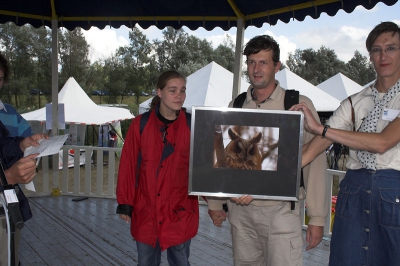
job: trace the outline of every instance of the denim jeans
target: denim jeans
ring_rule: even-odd
[[[157,240],[156,249],[149,245],[136,241],[138,253],[138,266],[156,266],[160,265],[161,261],[161,249]],[[167,248],[167,256],[168,262],[170,266],[191,266],[188,260],[190,253],[190,247],[191,239],[181,244]]]
[[[348,170],[345,177],[340,184],[340,189],[336,206],[336,210],[331,242],[329,265],[333,266],[352,265],[350,266],[363,265],[383,265],[388,266],[400,264],[400,171],[392,170],[376,170],[360,169],[358,170]]]

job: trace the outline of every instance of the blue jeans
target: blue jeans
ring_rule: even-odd
[[[358,170],[348,170],[344,179],[340,184],[340,189],[336,206],[336,210],[331,242],[329,265],[334,266],[341,265],[383,265],[388,266],[395,265],[399,265],[400,261],[400,171],[392,170],[376,170],[360,169]]]
[[[160,265],[161,261],[161,249],[157,240],[156,249],[149,245],[136,241],[138,254],[138,266],[156,266]],[[167,248],[167,256],[168,262],[170,266],[190,266],[189,260],[190,251],[190,247],[191,239],[181,244]]]

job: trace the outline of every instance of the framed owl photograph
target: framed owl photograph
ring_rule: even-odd
[[[301,166],[301,156],[303,133],[303,113],[295,111],[282,111],[217,107],[196,107],[192,108],[191,135],[189,171],[189,195],[224,197],[239,197],[243,195],[251,195],[255,198],[297,201],[299,197]]]

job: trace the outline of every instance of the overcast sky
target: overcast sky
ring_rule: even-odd
[[[323,45],[335,51],[341,61],[346,62],[352,58],[355,50],[360,51],[363,55],[367,55],[365,44],[366,37],[373,27],[383,21],[392,21],[400,25],[400,0],[394,6],[387,6],[381,3],[377,4],[372,10],[367,10],[362,7],[357,7],[353,12],[349,14],[341,10],[333,18],[322,12],[320,18],[315,20],[309,17],[302,21],[293,20],[286,24],[280,21],[274,26],[270,26],[266,23],[262,28],[248,27],[245,31],[245,43],[254,36],[262,34],[268,34],[274,37],[279,43],[281,50],[281,60],[284,64],[288,57],[288,53],[293,52],[297,49],[303,49],[312,48],[317,50]],[[88,42],[91,47],[90,54],[91,61],[108,57],[120,46],[124,46],[129,44],[129,33],[130,29],[126,27],[122,27],[118,29],[108,28],[101,30],[93,26],[89,31],[83,31]],[[219,28],[210,31],[200,28],[195,31],[191,31],[184,27],[185,31],[200,38],[205,38],[212,43],[213,47],[217,47],[223,40],[225,35],[229,34],[235,43],[236,35],[236,28],[231,28],[231,30],[225,32]],[[153,26],[145,30],[141,29],[146,35],[150,41],[157,39],[162,39],[162,31]]]

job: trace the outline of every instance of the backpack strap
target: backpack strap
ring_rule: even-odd
[[[150,115],[150,111],[146,111],[148,112],[143,113],[140,119],[140,137],[148,121]],[[137,165],[136,178],[135,186],[136,188],[138,187],[139,179],[139,172],[142,159],[141,150],[139,150],[137,161]]]
[[[295,90],[286,90],[285,93],[284,102],[284,106],[285,110],[289,110],[292,106],[299,103],[299,91]],[[304,184],[303,170],[301,169],[300,187],[305,187]],[[295,201],[291,201],[291,210],[294,210],[295,208]]]
[[[146,111],[148,112],[143,113],[141,117],[140,124],[140,135],[141,135],[144,129],[145,125],[146,125],[150,115],[150,111]]]
[[[284,106],[285,110],[289,110],[292,106],[299,103],[299,91],[295,90],[287,90],[285,91]]]
[[[299,91],[295,90],[286,90],[285,93],[284,104],[285,110],[289,110],[292,106],[299,103]],[[233,105],[234,108],[242,108],[243,105],[247,95],[247,92],[244,92],[240,94],[235,98]]]
[[[349,96],[348,99],[351,105],[351,114],[353,126],[353,131],[356,131],[355,126],[355,115],[354,108],[352,103],[351,96]]]
[[[242,108],[243,104],[246,99],[247,92],[244,92],[240,94],[234,99],[233,108]]]
[[[286,110],[290,109],[292,106],[299,103],[299,91],[295,90],[286,90],[285,93],[284,103],[285,109]],[[305,187],[304,184],[303,171],[301,171],[300,187]]]
[[[186,121],[189,128],[190,131],[191,129],[191,114],[185,111]]]

